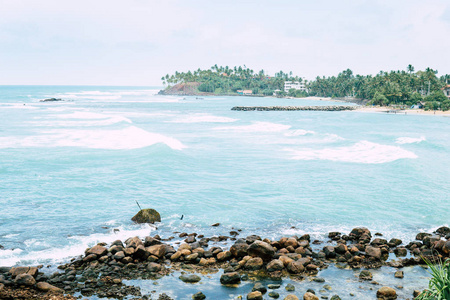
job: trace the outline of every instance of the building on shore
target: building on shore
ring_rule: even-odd
[[[249,96],[247,95],[252,95],[252,93],[253,95],[252,90],[237,90],[237,93],[240,95],[245,95]]]
[[[446,97],[448,97],[450,100],[450,85],[446,85],[443,89],[443,91]]]
[[[300,90],[303,91],[307,92],[306,86],[304,82],[306,81],[285,81],[284,86],[284,90],[287,94],[288,93],[290,89]]]

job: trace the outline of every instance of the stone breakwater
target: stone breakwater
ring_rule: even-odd
[[[380,285],[372,279],[371,269],[387,266],[396,269],[395,278],[403,278],[402,267],[424,264],[424,258],[432,261],[443,260],[450,257],[450,227],[441,227],[432,233],[418,233],[415,241],[407,243],[395,238],[386,241],[379,232],[373,235],[367,228],[359,227],[346,234],[339,232],[330,232],[325,240],[312,240],[309,235],[283,237],[277,240],[273,240],[255,235],[240,237],[239,230],[230,231],[228,235],[208,237],[196,233],[176,232],[176,236],[162,238],[158,235],[142,238],[132,237],[124,241],[117,240],[110,244],[100,243],[86,250],[84,255],[72,259],[69,263],[58,266],[59,272],[49,275],[40,272],[42,267],[0,267],[0,299],[19,299],[10,295],[29,293],[38,295],[33,299],[49,299],[49,295],[60,295],[61,299],[72,299],[71,295],[78,294],[90,296],[138,299],[150,299],[151,295],[142,295],[139,287],[126,285],[122,280],[131,279],[148,279],[157,280],[169,274],[181,271],[180,282],[194,284],[202,280],[202,275],[221,272],[220,285],[235,287],[252,278],[255,282],[252,289],[247,295],[247,299],[261,299],[269,289],[268,297],[277,298],[283,293],[290,293],[283,299],[320,299],[311,288],[302,295],[296,294],[291,284],[283,284],[284,290],[280,289],[284,279],[290,279],[299,281],[308,279],[315,282],[324,283],[323,289],[331,289],[324,278],[316,277],[319,271],[325,269],[331,264],[339,264],[354,270],[366,268],[359,273],[360,282],[369,281],[375,287],[367,299],[397,299],[397,289]],[[185,295],[194,299],[206,299],[202,291],[192,295]],[[280,284],[263,284],[264,279],[277,280]],[[327,299],[339,300],[342,296],[336,294]],[[172,299],[162,293],[158,299]],[[414,291],[410,297],[416,297],[421,291]],[[352,296],[353,291],[349,290],[345,296]],[[219,245],[228,240],[228,246]],[[397,258],[388,259],[391,254]]]
[[[345,111],[354,110],[358,107],[352,106],[342,106],[337,105],[333,106],[238,106],[231,108],[231,110],[242,111]]]

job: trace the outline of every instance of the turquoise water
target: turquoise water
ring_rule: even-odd
[[[137,235],[159,234],[167,238],[173,231],[200,232],[206,234],[225,234],[232,228],[271,237],[308,232],[321,238],[329,231],[349,231],[356,226],[363,226],[384,233],[386,237],[397,237],[410,241],[420,229],[428,231],[449,223],[448,214],[450,207],[450,118],[445,117],[353,112],[252,112],[230,111],[231,107],[241,105],[325,105],[337,103],[313,100],[240,97],[191,97],[159,96],[155,87],[100,87],[0,86],[0,244],[6,248],[0,251],[0,265],[50,263],[83,253],[85,248],[99,241],[111,241]],[[162,223],[155,227],[134,225],[129,220],[138,210],[136,199],[142,206],[156,208],[162,214]],[[50,97],[62,98],[68,101],[42,103],[37,100]],[[221,222],[220,228],[210,228],[211,223]]]

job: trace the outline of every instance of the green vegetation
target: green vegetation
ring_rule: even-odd
[[[177,72],[173,75],[167,75],[161,78],[164,84],[170,86],[180,83],[199,82],[198,91],[212,94],[233,95],[242,90],[250,90],[252,95],[270,96],[275,95],[281,97],[287,96],[296,97],[314,96],[340,98],[349,97],[370,100],[369,104],[385,106],[390,105],[410,106],[422,103],[425,109],[434,110],[450,110],[450,100],[443,94],[443,89],[450,81],[450,75],[437,76],[438,71],[428,68],[424,71],[414,72],[415,68],[411,65],[407,66],[406,71],[395,71],[387,72],[381,71],[374,76],[370,75],[355,75],[349,68],[336,76],[326,77],[317,77],[314,81],[308,82],[297,76],[293,76],[292,72],[286,73],[281,71],[272,76],[267,75],[264,70],[256,72],[246,67],[224,67],[215,65],[209,69],[184,72]],[[300,90],[292,89],[285,93],[284,88],[285,81],[303,81],[306,85],[308,92]]]
[[[419,300],[446,300],[450,299],[450,259],[446,259],[445,263],[436,265],[433,264],[427,260],[425,260],[430,269],[430,273],[432,277],[429,283],[429,288],[423,291],[416,299]]]

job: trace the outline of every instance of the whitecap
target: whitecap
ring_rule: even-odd
[[[397,146],[383,145],[366,141],[361,141],[351,146],[320,149],[290,150],[293,154],[292,159],[299,160],[325,160],[345,162],[360,163],[375,164],[391,162],[400,159],[409,158],[413,159],[418,157],[412,152]]]
[[[406,137],[400,137],[396,139],[396,143],[399,144],[404,144],[419,143],[426,140],[427,139],[423,136],[422,136],[418,138]]]
[[[250,125],[237,126],[219,127],[213,128],[216,130],[230,131],[241,132],[279,132],[287,130],[291,128],[291,126],[289,125],[280,124],[268,122],[261,122],[257,121],[259,122],[254,122]]]
[[[81,147],[97,149],[112,149],[116,150],[127,149],[135,149],[147,147],[159,143],[165,144],[175,150],[181,150],[185,147],[179,140],[156,133],[149,132],[134,126],[130,126],[126,128],[115,130],[73,130],[57,129],[44,132],[44,134],[26,137],[0,137],[0,148],[35,147]]]
[[[295,130],[293,130],[284,134],[286,136],[300,136],[311,135],[315,133],[314,131],[299,129]]]

